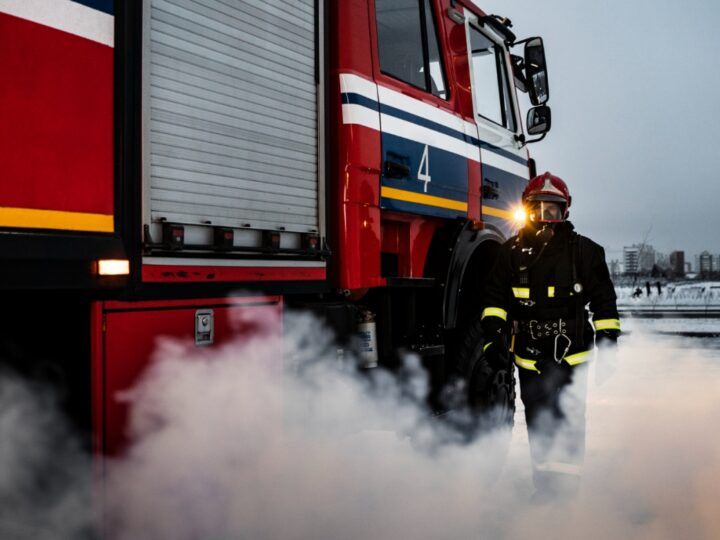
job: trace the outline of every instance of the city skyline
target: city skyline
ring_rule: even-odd
[[[656,269],[667,271],[671,271],[676,275],[684,273],[701,274],[716,273],[720,272],[720,249],[715,252],[706,249],[698,253],[691,253],[681,249],[673,251],[669,253],[657,250],[650,244],[641,242],[623,246],[620,257],[607,257],[608,266],[613,274],[623,274],[646,273]]]

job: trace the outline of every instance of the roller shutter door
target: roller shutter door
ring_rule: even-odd
[[[145,25],[146,77],[145,134],[150,147],[146,154],[146,200],[153,223],[162,220],[179,223],[305,232],[318,230],[317,105],[315,74],[314,0],[245,2],[236,0],[152,0]]]

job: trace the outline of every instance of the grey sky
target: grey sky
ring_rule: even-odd
[[[571,219],[580,231],[604,245],[610,258],[620,258],[622,247],[645,239],[660,251],[685,250],[687,260],[704,249],[720,254],[718,204],[720,200],[720,152],[713,147],[714,124],[720,121],[720,101],[716,98],[720,81],[720,3],[708,0],[692,0],[682,3],[654,0],[587,2],[568,0],[541,2],[534,0],[475,0],[486,12],[508,16],[519,39],[538,34],[544,38],[549,69],[550,101],[553,113],[553,127],[545,141],[529,146],[540,172],[548,169],[568,181],[573,195]]]

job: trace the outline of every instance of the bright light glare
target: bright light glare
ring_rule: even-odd
[[[519,207],[521,208],[516,209],[513,214],[513,219],[519,224],[523,224],[526,222],[527,218],[527,214],[523,207]]]
[[[98,260],[98,274],[106,276],[115,275],[127,275],[130,273],[129,262],[128,260]]]

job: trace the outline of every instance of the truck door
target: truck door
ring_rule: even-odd
[[[529,176],[527,151],[515,137],[521,133],[521,127],[511,74],[508,54],[501,36],[497,35],[488,25],[482,25],[476,16],[466,11],[466,30],[474,112],[480,148],[482,184],[482,218],[508,236],[513,233],[512,210],[520,201],[521,195]]]
[[[261,339],[270,345],[280,347],[283,306],[281,296],[249,296],[192,300],[157,300],[137,302],[113,301],[93,302],[93,413],[95,449],[98,453],[117,454],[124,450],[128,441],[128,418],[131,403],[121,397],[137,384],[151,364],[161,358],[194,359],[200,362],[218,359],[232,342],[238,349],[233,353],[239,362],[250,361],[250,356],[242,353],[250,338]],[[282,366],[280,354],[267,357],[267,374],[281,386]],[[163,352],[162,342],[172,344],[173,353]],[[198,387],[201,394],[205,389]],[[271,407],[269,403],[261,406]]]
[[[382,145],[381,205],[383,209],[448,218],[467,216],[468,159],[477,151],[465,139],[466,122],[453,113],[450,104],[438,20],[430,0],[375,0],[380,74],[378,89]]]

